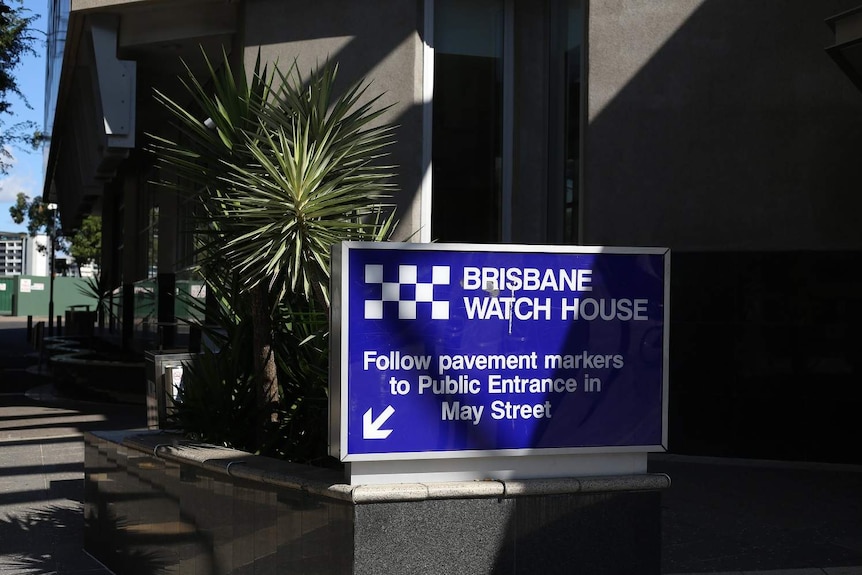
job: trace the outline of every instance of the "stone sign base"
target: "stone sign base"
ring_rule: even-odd
[[[224,448],[192,443],[163,432],[123,432],[86,433],[85,438],[85,549],[115,573],[310,574],[539,574],[568,573],[660,574],[661,551],[660,499],[670,480],[663,474],[507,481],[469,481],[383,485],[345,485],[340,472],[292,464]]]

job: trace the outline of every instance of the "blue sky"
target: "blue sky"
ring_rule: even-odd
[[[38,55],[27,55],[14,73],[22,92],[26,97],[32,109],[28,109],[17,97],[11,96],[12,114],[3,118],[5,128],[19,121],[30,120],[36,122],[41,130],[44,122],[45,53],[44,34],[47,24],[48,0],[24,0],[24,7],[34,15],[41,16],[34,24],[39,41],[33,46]],[[43,178],[42,159],[42,150],[31,151],[13,148],[11,152],[15,158],[14,163],[6,176],[0,175],[0,231],[12,232],[26,231],[25,225],[16,225],[9,214],[9,208],[13,203],[18,192],[23,192],[33,198],[41,195]]]

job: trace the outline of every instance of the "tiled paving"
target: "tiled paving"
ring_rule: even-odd
[[[66,435],[47,436],[41,433],[35,436],[10,439],[8,431],[0,443],[0,569],[0,574],[53,573],[60,575],[109,574],[98,563],[82,551],[83,521],[81,503],[83,492],[83,445],[80,435]],[[0,421],[7,423],[2,416],[4,408],[0,408]],[[51,419],[42,420],[50,425]]]
[[[109,571],[83,551],[83,431],[91,429],[132,428],[145,425],[144,408],[58,400],[47,380],[30,370],[38,361],[26,339],[26,321],[13,318],[0,318],[0,575],[111,575]]]

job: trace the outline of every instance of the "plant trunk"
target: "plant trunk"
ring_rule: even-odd
[[[268,292],[265,285],[258,285],[252,291],[252,308],[254,356],[255,372],[258,376],[258,386],[256,391],[258,407],[262,410],[272,410],[271,417],[274,422],[278,416],[273,408],[277,405],[279,399],[277,370],[273,351],[272,322],[269,304]],[[259,437],[263,438],[263,429],[259,429]]]

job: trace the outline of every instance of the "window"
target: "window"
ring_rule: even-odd
[[[540,4],[531,0],[426,0],[432,8],[426,13],[433,24],[430,45],[434,57],[426,60],[427,69],[434,72],[425,96],[431,100],[430,137],[431,189],[431,240],[484,243],[511,240],[577,243],[580,234],[583,111],[585,0],[548,0]]]
[[[563,114],[564,119],[563,148],[564,157],[563,190],[563,243],[577,243],[579,234],[581,163],[581,129],[582,107],[581,97],[583,80],[582,49],[584,34],[582,0],[565,0],[563,26],[563,73],[564,77]]]
[[[485,242],[499,241],[501,236],[502,164],[503,132],[503,50],[504,4],[502,0],[434,0],[434,78],[432,144],[433,187],[432,204],[432,238],[441,241]]]

